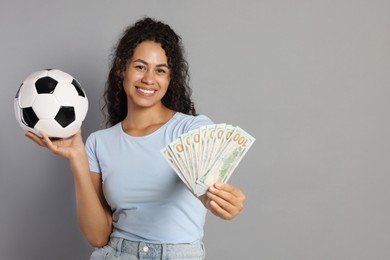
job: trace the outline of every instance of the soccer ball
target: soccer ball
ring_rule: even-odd
[[[28,76],[23,82],[18,90],[14,100],[15,116],[21,127],[26,130],[31,131],[40,136],[39,132],[44,131],[50,138],[67,138],[75,134],[80,128],[88,110],[88,100],[84,91],[81,87],[77,80],[67,73],[56,69],[49,69],[35,72]]]

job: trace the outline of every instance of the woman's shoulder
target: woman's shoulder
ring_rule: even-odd
[[[92,139],[94,140],[99,139],[103,139],[110,138],[114,135],[118,134],[118,131],[122,130],[120,129],[121,123],[119,123],[115,125],[104,129],[100,129],[96,131],[91,133],[88,138],[88,139]]]
[[[204,115],[196,115],[196,116],[184,114],[184,113],[177,112],[174,117],[173,119],[174,119],[172,123],[176,125],[177,127],[184,128],[184,131],[188,131],[202,126],[205,125],[213,124],[213,122],[208,116]]]

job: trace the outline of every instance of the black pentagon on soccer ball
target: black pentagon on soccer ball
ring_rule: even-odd
[[[32,107],[25,107],[27,108],[22,108],[22,119],[23,123],[27,125],[28,127],[33,128],[39,120],[39,119],[35,113]]]
[[[48,94],[53,93],[54,90],[58,83],[56,80],[50,77],[46,76],[47,77],[43,77],[37,80],[35,84],[36,88],[38,94]]]
[[[85,94],[80,85],[75,79],[73,79],[72,84],[76,89],[77,91],[79,96],[85,97]]]
[[[55,115],[55,120],[64,128],[66,127],[74,121],[75,121],[75,114],[74,107],[68,106],[61,106],[56,116]]]

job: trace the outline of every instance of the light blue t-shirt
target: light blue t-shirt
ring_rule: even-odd
[[[143,241],[151,243],[189,243],[203,238],[203,228],[207,211],[203,205],[186,187],[163,157],[160,150],[182,134],[204,125],[213,124],[207,116],[191,116],[177,112],[169,121],[153,133],[140,137],[130,136],[123,131],[121,122],[110,128],[92,133],[86,141],[86,150],[89,158],[90,170],[102,174],[104,195],[113,213],[113,231],[111,236],[136,241]]]

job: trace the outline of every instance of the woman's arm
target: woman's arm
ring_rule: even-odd
[[[75,186],[77,211],[78,215],[78,221],[81,229],[90,244],[95,247],[101,247],[107,244],[112,230],[112,215],[109,207],[103,195],[101,175],[90,172],[88,161],[81,135],[81,130],[75,135],[69,139],[50,140],[45,133],[41,133],[43,137],[41,138],[30,132],[26,132],[26,136],[32,140],[40,146],[45,147],[54,153],[68,159],[73,173]]]
[[[90,244],[95,247],[100,247],[104,246],[108,243],[110,235],[112,231],[112,214],[103,194],[101,174],[89,172],[88,160],[86,158],[70,164],[73,172],[75,185],[77,210],[78,216],[78,221],[81,229]]]

